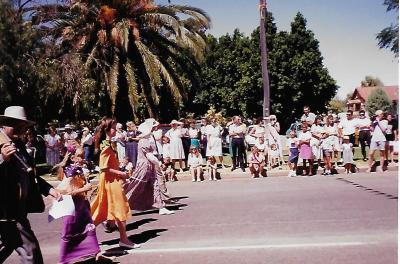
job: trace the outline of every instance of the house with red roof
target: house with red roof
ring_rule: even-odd
[[[365,110],[365,104],[368,98],[372,92],[379,88],[380,88],[384,91],[385,91],[389,98],[392,102],[394,109],[397,109],[399,96],[399,86],[376,86],[372,87],[356,87],[352,95],[347,101],[347,108],[348,110],[352,110],[355,115],[358,115],[359,110]]]

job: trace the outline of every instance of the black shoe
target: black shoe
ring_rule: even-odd
[[[233,166],[231,169],[231,171],[233,171],[237,168]]]
[[[104,228],[104,231],[107,233],[111,233],[117,230],[118,230],[118,229],[116,225],[112,225],[110,224],[106,221],[102,223]]]
[[[241,168],[242,171],[245,172],[245,168]]]

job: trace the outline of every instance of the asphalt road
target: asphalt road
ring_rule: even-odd
[[[97,233],[103,249],[109,254],[116,255],[121,263],[214,263],[339,263],[386,264],[397,263],[397,224],[398,180],[397,172],[386,172],[382,174],[367,174],[339,175],[331,177],[322,176],[287,178],[289,177],[272,177],[257,179],[251,179],[245,175],[230,178],[215,182],[206,181],[199,183],[184,181],[168,184],[170,191],[176,196],[181,198],[175,215],[167,216],[158,216],[157,211],[134,214],[128,226],[128,233],[133,241],[143,245],[139,250],[124,251],[118,247],[118,233],[107,234],[98,226]],[[47,223],[47,214],[30,216],[31,222],[40,242],[46,263],[57,263],[61,225],[60,221]],[[18,263],[16,255],[6,263]]]

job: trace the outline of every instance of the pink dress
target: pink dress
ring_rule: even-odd
[[[155,166],[147,159],[146,154],[149,153],[153,153],[154,148],[151,144],[149,139],[144,138],[139,140],[138,147],[138,154],[136,167],[133,174],[124,185],[124,189],[131,209],[140,211],[147,210],[154,208],[161,208],[165,207],[165,203],[163,201],[159,183],[157,179]]]

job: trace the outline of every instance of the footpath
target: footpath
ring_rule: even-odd
[[[219,168],[218,171],[220,175],[220,180],[229,179],[244,179],[246,178],[251,179],[252,177],[248,168],[246,168],[244,173],[240,168],[233,170],[232,172],[230,167],[225,168]],[[286,168],[281,169],[275,168],[271,170],[267,170],[267,177],[287,177],[289,172],[290,171]],[[306,176],[298,175],[295,177],[310,177],[319,176],[330,177],[340,175],[346,175],[344,167],[339,166],[337,169],[337,174],[329,176],[320,175],[323,171],[323,169],[319,167],[317,173],[312,176]],[[191,181],[191,177],[189,171],[185,171],[183,172],[179,172],[176,174],[178,181],[172,182],[168,182],[172,184],[178,183],[181,181]],[[388,165],[386,172],[387,171],[398,171],[398,163]],[[368,168],[366,165],[362,166],[358,165],[358,171],[353,174],[359,173],[366,172]],[[58,185],[60,181],[46,178],[49,183],[54,186]],[[206,171],[204,169],[203,176],[204,180],[208,180],[208,176]],[[95,184],[97,183],[97,176],[91,182]],[[378,172],[370,172],[373,174],[381,174]]]

